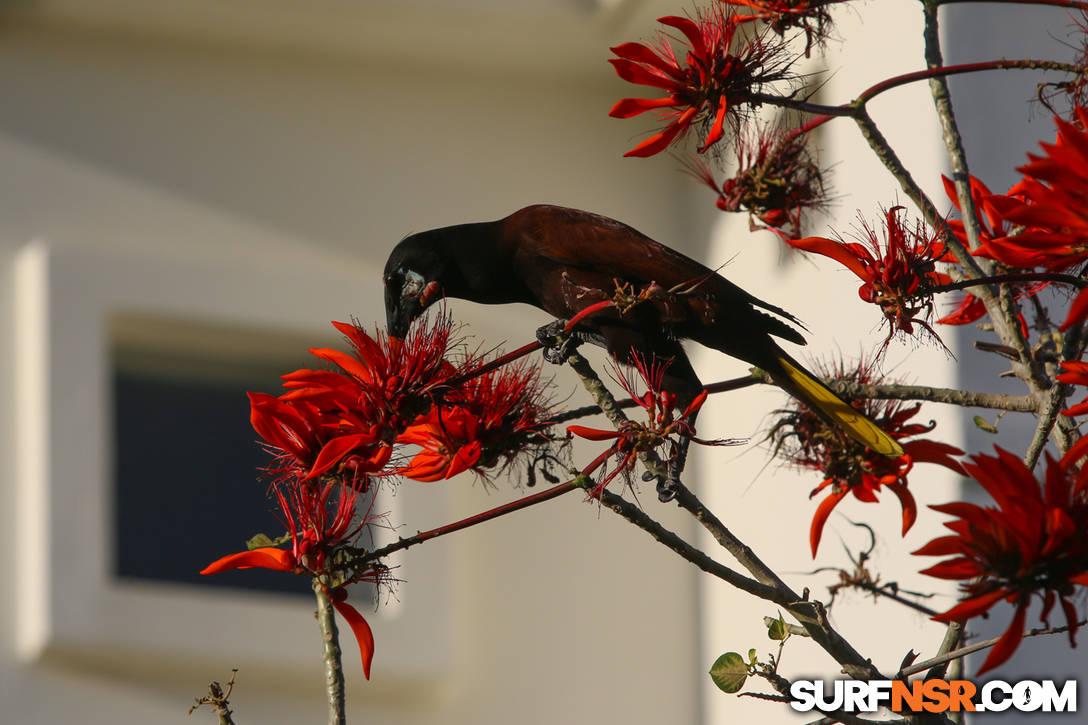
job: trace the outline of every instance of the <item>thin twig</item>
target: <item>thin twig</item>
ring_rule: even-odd
[[[642,509],[620,496],[606,490],[601,492],[601,504],[648,533],[656,540],[704,571],[746,592],[765,600],[775,601],[778,597],[777,590],[744,575],[714,560],[650,517]]]
[[[326,591],[325,586],[320,577],[314,577],[312,586],[317,602],[317,619],[322,638],[322,650],[325,669],[325,685],[329,712],[328,719],[329,725],[346,725],[345,688],[339,640],[333,605]]]
[[[769,382],[769,377],[750,375],[721,381],[704,386],[704,390],[711,394],[736,390],[757,384]],[[551,423],[558,424],[572,420],[600,413],[602,409],[597,405],[589,405],[563,412],[551,419]],[[629,398],[616,402],[616,407],[622,411],[639,406],[638,402]]]
[[[1057,71],[1076,74],[1082,72],[1082,68],[1076,64],[1037,59],[995,60],[949,66],[935,65],[924,70],[899,75],[880,82],[864,90],[857,98],[855,103],[864,104],[880,94],[897,87],[922,80],[928,80],[956,75],[994,70],[1038,70]]]
[[[1025,5],[1038,5],[1071,8],[1088,11],[1088,2],[1084,2],[1077,0],[933,0],[936,5],[945,5],[959,3],[1005,3]]]
[[[533,494],[493,508],[458,521],[404,538],[371,552],[359,552],[359,558],[351,564],[357,566],[388,556],[393,553],[410,547],[508,514],[551,499],[580,488],[582,480],[579,476],[571,480]]]
[[[926,292],[937,294],[982,285],[1023,282],[1053,282],[1070,285],[1080,289],[1088,287],[1088,280],[1074,275],[1048,272],[1028,272],[1024,273],[1011,273],[991,275],[972,279],[967,279],[947,284],[929,287]]]
[[[229,699],[232,693],[238,669],[234,668],[225,689],[218,681],[214,681],[209,684],[209,693],[200,698],[195,699],[195,704],[189,708],[188,714],[190,715],[197,709],[206,704],[215,708],[219,725],[235,725],[232,716],[232,712],[229,707]]]
[[[937,208],[915,180],[865,109],[859,106],[859,112],[854,118],[864,138],[878,159],[899,183],[905,195],[918,207],[927,223],[934,229],[942,228],[944,220]]]
[[[1063,386],[1059,382],[1051,390],[1044,394],[1044,401],[1038,413],[1037,424],[1030,443],[1024,455],[1024,462],[1029,469],[1033,469],[1041,456],[1059,415],[1064,406]]]
[[[679,485],[675,499],[680,507],[690,512],[725,549],[759,581],[776,588],[776,601],[802,624],[816,642],[836,660],[847,674],[858,679],[873,679],[881,677],[879,671],[830,625],[823,607],[819,602],[803,600],[786,584],[757,556],[753,550],[741,541],[685,486]]]
[[[899,679],[925,671],[935,666],[996,645],[1003,638],[999,636],[953,650],[924,661],[916,663],[902,669],[896,674],[895,679]],[[1070,628],[1067,624],[1057,627],[1035,628],[1027,631],[1023,634],[1023,638],[1066,632]],[[1082,626],[1087,623],[1082,621],[1077,626]]]
[[[935,610],[912,600],[908,599],[897,593],[886,588],[864,581],[850,581],[848,585],[875,595],[882,596],[923,614],[931,617],[939,613]]]
[[[844,672],[855,679],[882,679],[881,675],[872,662],[864,657],[830,625],[823,605],[819,602],[803,600],[787,585],[745,544],[735,537],[713,513],[685,486],[677,481],[675,485],[677,503],[695,517],[734,558],[763,586],[768,600],[781,606],[800,622],[819,645],[841,665]],[[586,360],[576,353],[568,357],[568,363],[582,379],[583,384],[609,419],[619,428],[626,420],[626,416],[617,408],[614,398]],[[664,476],[664,464],[651,450],[641,455],[642,463],[655,476]],[[602,503],[606,492],[602,492]]]
[[[939,647],[937,654],[938,657],[951,652],[961,645],[964,635],[964,628],[962,622],[949,622],[946,628],[945,634]],[[952,660],[934,664],[927,672],[926,679],[943,679],[948,665]]]
[[[893,384],[873,385],[841,380],[830,380],[827,385],[835,392],[846,397],[899,400],[915,400],[942,403],[968,407],[990,408],[1018,412],[1035,413],[1038,408],[1038,402],[1030,396],[1019,396],[924,386]]]

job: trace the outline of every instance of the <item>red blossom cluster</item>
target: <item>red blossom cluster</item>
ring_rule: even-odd
[[[567,426],[568,433],[592,441],[613,441],[612,445],[595,459],[580,474],[588,477],[613,457],[618,461],[612,470],[601,477],[592,494],[599,497],[601,491],[620,473],[629,474],[641,453],[656,450],[666,445],[670,446],[666,458],[670,460],[678,453],[678,443],[681,436],[705,445],[726,445],[732,442],[727,440],[704,440],[696,438],[694,426],[689,422],[697,413],[708,397],[705,389],[679,411],[677,395],[664,389],[663,382],[669,362],[652,358],[648,361],[639,353],[631,353],[634,369],[642,383],[638,386],[617,363],[615,368],[617,380],[630,397],[647,415],[646,423],[628,420],[617,430],[597,429],[579,425]],[[645,388],[643,393],[636,392],[640,388]]]
[[[1054,144],[1040,143],[1043,155],[1028,154],[1029,162],[1017,169],[1023,176],[1005,195],[992,194],[986,186],[974,177],[970,179],[972,195],[982,232],[979,244],[971,253],[1016,269],[1039,269],[1051,272],[1077,270],[1088,262],[1088,110],[1078,105],[1073,109],[1074,123],[1055,116],[1057,135]],[[1081,292],[1073,303],[1061,329],[1065,330],[1088,319],[1088,294]],[[946,320],[955,324],[980,318],[984,312],[980,303],[969,295],[961,307]],[[951,230],[961,241],[966,241],[961,221],[948,222]],[[1019,296],[1029,296],[1037,292],[1042,285],[1020,285]],[[958,209],[959,205],[947,178],[945,184]]]
[[[273,489],[291,540],[291,548],[261,547],[223,557],[206,567],[200,574],[209,575],[235,569],[261,568],[327,579],[325,590],[336,609],[350,626],[360,649],[364,674],[369,679],[374,653],[373,633],[365,618],[347,601],[346,585],[367,581],[376,586],[387,580],[389,571],[382,563],[370,562],[360,567],[341,569],[336,560],[338,552],[345,546],[350,546],[371,521],[367,515],[357,520],[356,502],[365,489],[330,479],[320,484],[300,482],[296,485],[277,485]]]
[[[917,516],[917,504],[907,485],[907,477],[916,463],[933,463],[963,473],[956,459],[963,451],[951,445],[916,437],[933,431],[935,425],[911,422],[922,405],[905,406],[901,402],[844,396],[847,401],[902,445],[905,454],[894,459],[875,452],[844,434],[841,429],[831,426],[801,403],[796,403],[790,408],[777,411],[779,417],[768,435],[775,454],[798,468],[818,471],[825,478],[810,492],[810,498],[828,490],[827,495],[816,508],[810,527],[810,548],[815,558],[826,521],[839,502],[849,493],[861,502],[876,503],[882,486],[888,488],[899,500],[902,510],[902,534],[907,534]],[[864,362],[848,370],[842,363],[833,370],[820,370],[821,376],[867,385],[878,383],[869,365]]]
[[[610,49],[618,57],[610,60],[618,75],[626,81],[663,90],[668,95],[657,99],[624,98],[615,104],[608,115],[618,118],[627,118],[655,110],[666,123],[665,127],[630,150],[624,155],[644,157],[655,155],[683,136],[692,126],[701,123],[708,127],[699,150],[701,154],[724,137],[726,118],[737,119],[742,108],[763,85],[789,78],[783,45],[764,42],[763,36],[737,37],[738,25],[733,8],[717,7],[697,12],[694,18],[670,16],[660,18],[657,22],[680,31],[687,43],[681,60],[673,49],[672,38],[664,32],[648,44],[627,42]]]
[[[824,39],[831,23],[829,7],[847,0],[720,0],[723,4],[750,9],[747,13],[734,16],[734,22],[739,23],[761,21],[767,24],[770,29],[781,36],[795,28],[804,31],[806,38],[805,56],[809,57],[812,47]]]
[[[997,507],[955,502],[930,507],[956,518],[944,525],[954,533],[935,539],[914,553],[918,555],[951,557],[921,572],[937,578],[961,581],[962,600],[950,610],[933,618],[941,622],[964,621],[983,614],[1003,599],[1016,608],[1009,627],[988,655],[978,673],[983,674],[1011,658],[1023,636],[1028,605],[1035,595],[1042,600],[1041,622],[1049,625],[1049,616],[1055,604],[1060,602],[1069,628],[1069,640],[1073,647],[1079,619],[1072,600],[1077,585],[1088,587],[1088,479],[1065,461],[1057,461],[1048,455],[1046,472],[1042,484],[1018,457],[996,446],[996,456],[978,455],[962,466],[992,497]]]
[[[718,194],[716,205],[722,212],[746,210],[766,226],[751,225],[752,229],[771,229],[786,241],[800,237],[801,214],[804,209],[819,208],[826,202],[822,173],[807,146],[809,134],[802,130],[785,131],[777,127],[771,127],[753,134],[739,134],[736,138],[737,172],[719,185],[715,180],[709,165],[698,160],[689,164],[690,173]]]
[[[993,195],[990,190],[983,182],[972,176],[969,180],[969,186],[975,213],[976,224],[979,231],[979,249],[987,248],[993,240],[1006,237],[1012,231],[991,201]],[[959,304],[949,313],[936,321],[941,324],[954,325],[963,325],[975,322],[983,318],[988,313],[981,299],[968,292]],[[965,226],[963,220],[949,220],[945,223],[949,233],[963,245],[969,247]],[[1017,299],[1031,297],[1046,285],[1038,283],[1026,284],[1012,284]],[[962,209],[953,181],[942,174],[942,180],[946,193],[954,206],[962,215]],[[1023,333],[1027,337],[1027,323],[1020,314],[1020,322]]]
[[[912,227],[903,220],[903,206],[895,206],[884,212],[882,239],[862,218],[861,231],[855,242],[818,237],[808,237],[788,242],[796,248],[829,257],[843,264],[863,281],[858,294],[865,301],[878,305],[891,326],[885,344],[898,332],[913,335],[915,323],[939,340],[928,321],[933,311],[933,288],[952,281],[947,274],[937,271],[937,263],[948,261],[949,256],[938,234],[930,232],[920,220]]]
[[[1029,163],[1017,168],[1024,176],[1005,196],[991,196],[988,201],[1003,219],[1023,228],[1017,233],[990,239],[976,254],[993,258],[1011,267],[1065,270],[1088,260],[1088,132],[1056,116],[1054,120],[1058,128],[1057,139],[1053,144],[1040,143],[1045,155],[1028,154]],[[1088,120],[1088,110],[1080,108],[1075,110],[1082,124]]]
[[[373,478],[397,475],[421,481],[438,481],[470,469],[480,473],[512,459],[527,446],[544,442],[549,411],[541,399],[544,387],[537,368],[522,364],[490,371],[478,357],[462,355],[451,361],[451,319],[437,314],[427,324],[415,325],[403,341],[378,332],[373,337],[356,324],[333,323],[351,344],[351,353],[325,348],[310,349],[312,354],[333,366],[329,369],[300,369],[283,376],[286,393],[279,396],[250,392],[251,423],[274,458],[266,470],[272,476],[272,488],[291,541],[291,548],[261,547],[227,556],[208,566],[202,573],[212,574],[231,569],[257,567],[317,577],[336,608],[350,625],[360,645],[365,675],[369,676],[375,641],[365,620],[346,600],[346,585],[362,581],[385,582],[387,570],[382,564],[349,565],[341,555],[374,520],[369,515],[359,516],[356,503],[371,490]],[[423,449],[405,465],[391,465],[395,445],[417,445]]]
[[[542,430],[549,413],[542,402],[543,392],[538,367],[509,366],[473,377],[452,388],[444,397],[444,404],[433,407],[398,435],[397,442],[420,445],[424,449],[397,473],[418,481],[432,481],[450,477],[471,468],[481,473],[514,459],[522,451],[543,440]]]

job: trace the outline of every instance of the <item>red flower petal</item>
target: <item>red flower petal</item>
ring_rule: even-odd
[[[586,427],[578,425],[571,425],[566,427],[569,433],[576,435],[587,440],[600,441],[615,439],[621,437],[621,433],[614,430],[605,430]]]
[[[608,115],[615,118],[628,118],[654,109],[676,105],[676,101],[671,95],[663,98],[655,99],[627,98],[622,99],[616,103],[610,111]]]
[[[369,433],[361,433],[341,436],[329,441],[323,446],[316,459],[312,468],[304,478],[311,479],[319,476],[331,468],[347,454],[354,449],[361,446],[375,443],[375,436]]]
[[[962,552],[961,540],[959,536],[943,536],[932,540],[922,547],[912,552],[913,555],[924,556],[936,556],[957,555]]]
[[[998,642],[993,648],[979,670],[976,676],[980,676],[984,673],[1006,662],[1012,655],[1018,647],[1023,637],[1027,607],[1027,600],[1017,606],[1016,612],[1009,627]]]
[[[350,626],[358,644],[361,656],[364,675],[369,681],[375,646],[373,634],[369,625],[363,616],[351,605],[346,602],[333,600],[333,605],[340,614]]]
[[[922,571],[921,573],[937,578],[952,580],[968,579],[980,575],[979,566],[968,557],[960,556],[939,563]]]
[[[644,44],[635,42],[626,42],[609,50],[621,58],[651,66],[677,80],[682,80],[682,71],[675,65],[659,55]]]
[[[660,132],[648,138],[624,154],[624,156],[647,157],[654,155],[662,151],[682,132],[686,130],[697,112],[696,108],[687,108],[677,120],[669,124]]]
[[[898,483],[890,483],[886,486],[896,495],[900,502],[902,509],[902,535],[906,535],[915,522],[917,517],[917,505],[913,496],[909,490],[904,484]]]
[[[827,519],[835,507],[848,492],[844,490],[839,492],[830,494],[821,501],[813,517],[810,528],[810,545],[813,557],[815,558],[820,541],[822,537],[822,531]]]
[[[981,614],[989,609],[1008,594],[1008,590],[1003,588],[964,600],[948,611],[933,617],[936,621],[948,622],[953,621],[965,621]]]
[[[209,575],[235,569],[261,568],[289,572],[294,570],[296,566],[296,560],[291,551],[272,547],[262,547],[251,550],[232,554],[221,558],[210,564],[201,571],[201,575]]]
[[[434,482],[442,479],[449,463],[448,456],[435,452],[425,450],[417,454],[408,465],[397,470],[398,474],[417,481],[426,482]]]
[[[677,28],[686,36],[697,56],[704,59],[707,55],[707,49],[702,32],[698,24],[688,18],[677,16],[667,16],[658,18],[658,22],[665,25]]]
[[[792,246],[810,252],[827,256],[841,263],[856,274],[861,280],[872,282],[873,275],[868,266],[859,259],[859,254],[842,243],[827,238],[817,237],[807,237],[801,239],[788,241]]]
[[[698,149],[698,153],[703,153],[722,138],[724,134],[724,121],[728,108],[728,104],[727,97],[723,94],[719,101],[718,107],[714,121],[703,144]]]
[[[1067,317],[1059,329],[1064,331],[1073,326],[1084,322],[1088,317],[1088,287],[1080,291],[1072,303]]]
[[[350,355],[334,349],[326,348],[312,348],[308,351],[315,356],[333,363],[349,374],[365,382],[370,382],[372,378],[371,371],[366,365]]]
[[[635,62],[621,58],[609,59],[609,61],[622,79],[635,84],[656,87],[670,92],[678,92],[683,90],[682,86],[658,71]]]

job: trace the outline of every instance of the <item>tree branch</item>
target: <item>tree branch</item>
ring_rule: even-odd
[[[345,700],[345,688],[337,626],[335,621],[334,608],[320,577],[314,577],[312,583],[317,602],[317,619],[322,638],[322,649],[325,668],[325,681],[329,712],[328,719],[329,725],[346,725]]]
[[[931,287],[926,291],[936,294],[983,285],[1023,282],[1053,282],[1070,285],[1078,289],[1082,289],[1088,286],[1088,281],[1075,275],[1046,272],[1029,272],[1025,273],[1009,273],[984,276]]]
[[[913,664],[900,670],[896,675],[894,679],[901,679],[930,669],[930,668],[996,645],[1001,640],[999,636],[946,652],[928,660]],[[1025,632],[1023,638],[1060,633],[1068,631],[1069,625],[1064,625],[1057,627],[1034,628]],[[1088,621],[1082,621],[1077,626],[1084,626]]]
[[[361,550],[357,552],[358,558],[350,563],[351,566],[359,566],[432,539],[440,537],[505,515],[557,497],[568,492],[581,488],[583,479],[577,477],[571,480],[533,494],[493,508],[458,521],[404,538],[371,552]]]
[[[1019,412],[1035,413],[1038,409],[1038,402],[1030,396],[1018,396],[925,386],[894,384],[865,384],[841,380],[832,380],[826,382],[834,392],[847,397],[898,400],[914,400],[943,403],[965,407],[987,408]]]
[[[741,590],[765,600],[774,601],[778,598],[777,590],[748,577],[714,560],[704,553],[694,547],[650,517],[641,509],[621,496],[605,490],[601,494],[601,504],[648,533],[657,541],[706,572]]]
[[[211,706],[215,709],[219,725],[235,725],[229,705],[229,699],[232,693],[238,669],[232,669],[232,675],[225,688],[217,681],[209,683],[209,691],[207,695],[195,699],[195,704],[189,708],[188,714],[190,715],[197,709],[206,704]]]

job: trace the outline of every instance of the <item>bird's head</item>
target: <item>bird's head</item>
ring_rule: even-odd
[[[384,293],[388,331],[390,336],[400,339],[405,337],[411,324],[430,305],[444,296],[442,281],[445,266],[439,248],[422,233],[404,238],[394,249],[387,260],[383,274]]]

